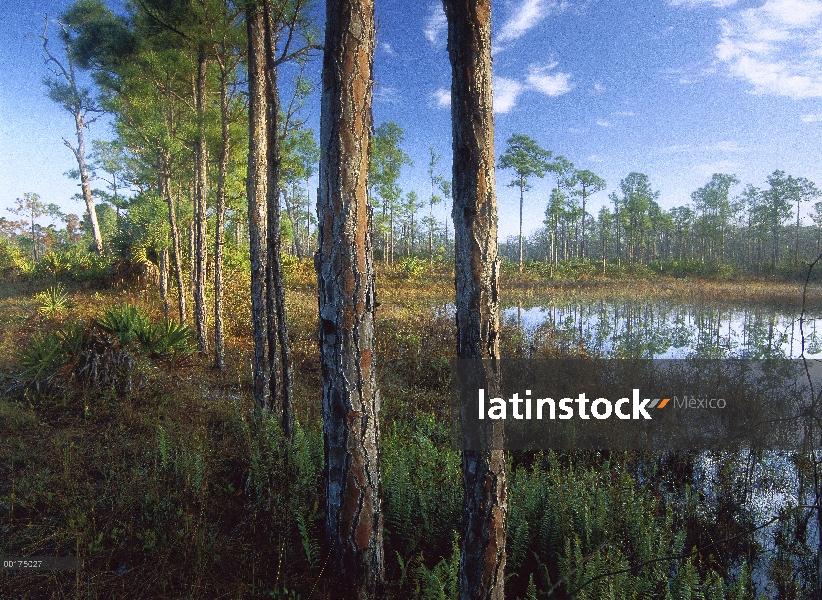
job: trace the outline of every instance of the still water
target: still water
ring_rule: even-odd
[[[822,358],[822,310],[806,311],[800,328],[800,314],[775,307],[721,307],[660,301],[637,303],[598,301],[593,303],[579,303],[561,306],[527,308],[516,306],[505,309],[502,317],[508,324],[522,330],[524,344],[532,343],[536,335],[550,334],[554,344],[567,349],[584,348],[589,352],[605,357],[664,358],[704,357],[717,358],[797,358],[803,354],[808,358]]]

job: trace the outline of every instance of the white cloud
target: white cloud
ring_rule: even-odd
[[[377,85],[374,89],[374,100],[394,104],[399,102],[399,96],[398,91],[396,88]]]
[[[451,104],[451,93],[449,89],[443,88],[439,88],[430,95],[434,103],[437,108],[449,108]]]
[[[635,116],[635,112],[629,110],[627,111],[614,111],[612,114],[616,116],[626,117],[630,117]]]
[[[796,99],[822,97],[822,0],[767,0],[761,7],[742,10],[730,17],[720,20],[723,35],[715,51],[717,59],[727,65],[732,75],[753,85],[753,93],[781,95]]]
[[[668,0],[668,4],[672,6],[683,6],[688,8],[692,8],[709,5],[715,7],[722,8],[731,6],[737,3],[738,0]]]
[[[568,8],[569,4],[566,0],[525,0],[513,6],[509,16],[499,30],[494,39],[494,43],[501,44],[518,39],[538,24],[550,14],[560,12]]]
[[[604,159],[600,156],[595,154],[593,154],[587,157],[587,161],[594,163],[599,163],[603,162]]]
[[[506,113],[515,106],[519,94],[524,90],[524,86],[516,80],[502,77],[493,77],[493,104],[495,113]]]
[[[611,123],[603,119],[596,119],[596,124],[602,127],[606,128],[611,127]]]
[[[801,121],[805,123],[811,123],[822,122],[822,114],[805,114],[801,116]]]
[[[537,90],[546,95],[551,96],[559,96],[569,92],[574,86],[571,82],[571,75],[564,72],[548,73],[556,67],[558,63],[555,62],[542,67],[535,65],[530,65],[526,80],[530,87]]]
[[[436,44],[441,34],[445,32],[447,28],[447,20],[441,2],[431,6],[424,28],[424,35],[432,44]]]
[[[603,94],[606,90],[606,87],[602,84],[598,82],[597,82],[593,85],[592,92],[595,95],[599,95]]]
[[[386,54],[391,55],[395,55],[396,53],[390,44],[390,43],[386,42],[382,42],[378,44],[378,48],[381,48]]]

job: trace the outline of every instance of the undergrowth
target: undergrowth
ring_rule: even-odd
[[[78,556],[84,564],[78,572],[0,572],[0,591],[27,598],[337,598],[324,531],[323,445],[318,392],[321,380],[316,349],[316,293],[309,269],[298,264],[286,264],[290,287],[288,299],[297,385],[295,391],[297,421],[293,445],[284,440],[276,416],[253,412],[248,362],[251,346],[247,295],[235,290],[227,296],[227,372],[214,373],[206,360],[179,360],[194,351],[189,329],[162,319],[159,298],[147,301],[138,293],[71,295],[74,306],[60,320],[40,314],[38,300],[8,294],[0,302],[0,328],[18,349],[16,360],[0,356],[0,382],[7,392],[0,397],[0,554],[7,556]],[[743,547],[736,554],[726,549],[680,557],[713,533],[717,523],[690,508],[686,497],[672,492],[662,468],[628,455],[515,454],[509,458],[507,597],[534,599],[655,598],[721,600],[753,600],[752,577]],[[431,313],[423,304],[441,300],[447,272],[418,273],[414,282],[398,268],[378,283],[377,343],[381,397],[381,461],[387,598],[454,599],[457,590],[462,492],[460,453],[451,444],[449,378],[454,336],[453,314],[446,310]],[[519,344],[512,326],[503,325],[502,349],[514,353]],[[553,356],[556,341],[547,332],[535,353]],[[237,289],[246,289],[246,281],[236,278]]]

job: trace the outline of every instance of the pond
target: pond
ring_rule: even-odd
[[[521,329],[525,344],[529,344],[538,330],[549,328],[560,348],[581,348],[604,357],[673,358],[699,357],[712,358],[796,358],[802,355],[804,334],[804,356],[808,358],[822,358],[822,310],[806,311],[800,331],[800,314],[777,307],[751,306],[722,307],[658,300],[635,302],[601,300],[594,302],[579,302],[567,305],[524,308],[520,305],[506,308],[500,317],[509,325]]]

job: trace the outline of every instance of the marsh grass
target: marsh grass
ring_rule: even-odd
[[[141,386],[130,390],[76,385],[66,379],[47,389],[26,388],[6,393],[23,366],[15,354],[47,335],[57,336],[58,325],[40,315],[32,283],[3,284],[0,291],[0,479],[0,554],[7,556],[79,556],[84,564],[79,572],[0,572],[0,590],[13,596],[68,598],[337,598],[324,540],[320,374],[316,337],[316,284],[310,264],[288,266],[288,314],[295,366],[297,433],[289,456],[275,418],[256,417],[252,407],[250,371],[251,341],[247,274],[229,272],[225,303],[227,369],[222,373],[212,371],[209,360],[174,361],[138,359]],[[455,322],[447,311],[432,312],[453,298],[453,274],[443,265],[409,278],[401,266],[379,271],[377,283],[377,342],[382,409],[381,420],[387,587],[389,597],[447,598],[454,591],[461,496],[460,459],[449,443],[449,359],[454,357]],[[634,481],[624,468],[589,467],[591,460],[525,456],[511,462],[510,597],[542,597],[560,576],[569,578],[559,597],[597,573],[626,566],[635,554],[682,547],[660,493],[629,490]],[[795,295],[795,286],[762,282],[701,284],[678,281],[537,283],[504,276],[505,303],[553,298],[649,296],[682,298],[726,296],[751,301],[782,303]],[[129,304],[156,323],[161,322],[162,306],[155,294],[133,289],[91,291],[67,286],[73,304],[63,322],[86,323]],[[695,572],[683,562],[644,573],[620,576],[609,583],[613,597],[628,597],[632,589],[656,597],[671,573],[703,582],[714,576],[707,567]],[[519,346],[516,328],[503,324],[502,353],[514,356]],[[539,340],[539,355],[552,356],[560,351],[547,329]],[[590,559],[584,559],[617,530],[629,536]],[[637,506],[631,513],[619,512],[629,501]],[[605,583],[589,593],[607,591]]]

